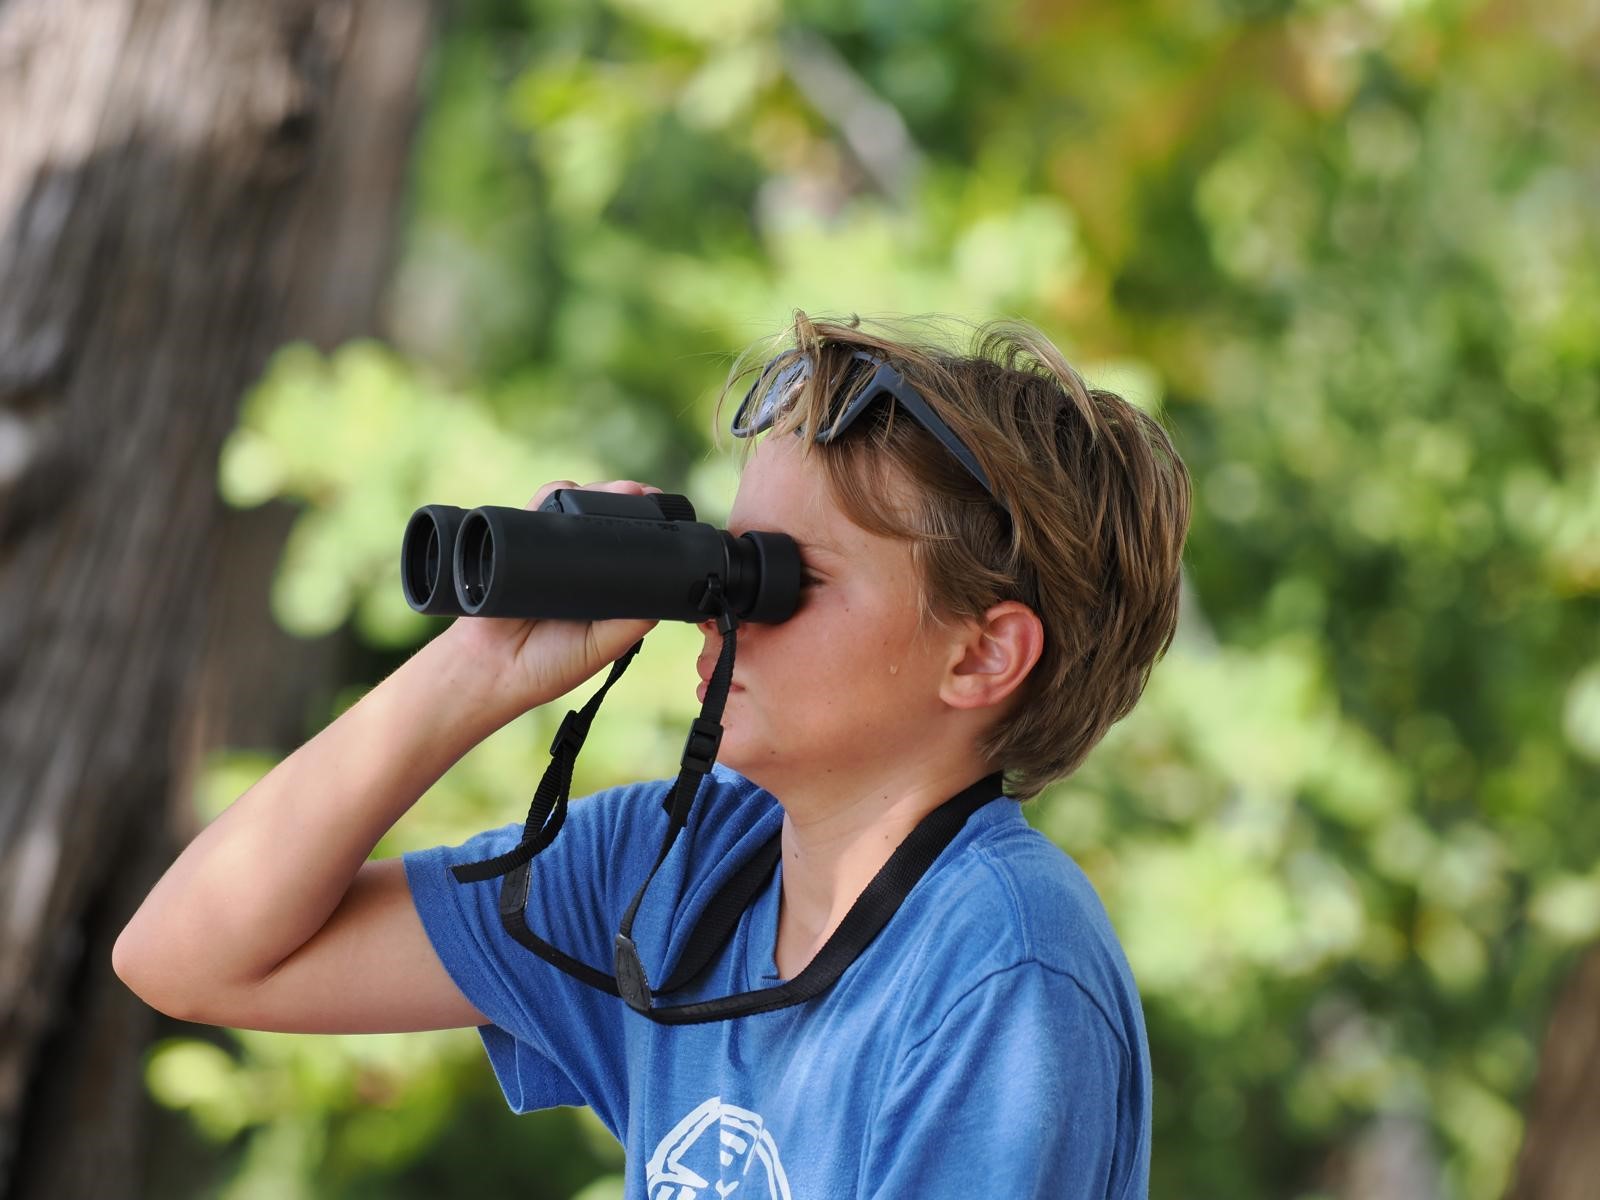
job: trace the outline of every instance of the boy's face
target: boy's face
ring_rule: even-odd
[[[782,798],[787,787],[796,791],[871,785],[928,758],[957,758],[971,747],[952,745],[949,727],[938,722],[953,711],[939,699],[939,681],[957,654],[952,637],[918,636],[916,583],[909,544],[868,533],[850,522],[833,502],[819,461],[804,462],[799,437],[773,434],[761,440],[743,473],[727,526],[736,535],[755,529],[786,533],[798,542],[804,570],[816,580],[803,587],[797,612],[783,624],[741,624],[718,759]],[[721,637],[710,622],[701,625],[707,639],[698,663],[701,680],[708,679],[721,649]]]

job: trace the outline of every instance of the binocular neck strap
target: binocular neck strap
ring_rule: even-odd
[[[643,646],[642,638],[614,663],[605,682],[578,711],[568,710],[549,747],[552,758],[533,798],[518,846],[496,857],[451,867],[458,884],[476,882],[502,876],[527,864],[554,840],[566,817],[575,762],[597,712],[610,688],[619,680]],[[672,795],[664,804],[672,820],[656,866],[660,865],[686,820],[701,781],[714,764],[722,734],[721,718],[731,684],[738,622],[725,598],[720,577],[710,576],[699,606],[716,619],[724,642],[698,717],[693,721],[680,762],[680,773]],[[643,891],[642,887],[628,910],[625,929],[629,929]]]
[[[977,809],[1001,796],[1002,776],[998,772],[977,781],[925,816],[879,870],[817,955],[797,976],[776,986],[695,1002],[657,1007],[655,1000],[693,983],[717,956],[756,895],[766,886],[781,856],[781,834],[776,834],[736,871],[703,910],[672,973],[659,991],[652,991],[631,939],[623,931],[616,936],[616,976],[608,975],[564,953],[529,930],[525,915],[529,889],[529,864],[520,865],[507,877],[500,893],[499,913],[506,932],[531,952],[587,985],[625,1000],[634,1010],[659,1025],[699,1024],[765,1013],[810,1001],[830,988],[884,928],[912,890]]]
[[[702,708],[687,737],[675,788],[664,804],[670,820],[656,861],[626,908],[614,945],[614,977],[570,956],[531,932],[526,923],[531,860],[553,841],[566,817],[574,763],[602,700],[642,646],[642,639],[615,663],[605,683],[578,712],[568,711],[551,745],[552,760],[535,795],[519,845],[498,857],[451,867],[459,884],[504,876],[497,907],[504,927],[515,940],[544,960],[587,985],[624,999],[632,1009],[662,1025],[703,1023],[770,1011],[807,1001],[830,987],[895,913],[912,888],[976,810],[1002,793],[999,772],[977,781],[927,815],[896,850],[858,898],[820,952],[797,976],[777,986],[695,1003],[657,1007],[654,998],[688,985],[708,966],[775,869],[781,852],[781,834],[775,834],[712,898],[691,934],[677,967],[659,993],[652,990],[630,933],[643,897],[685,825],[701,783],[715,761],[723,730],[720,723],[731,684],[738,623],[714,575],[700,604],[703,611],[716,616],[723,641]]]
[[[568,710],[549,748],[552,757],[533,798],[519,843],[512,850],[492,858],[452,867],[452,872],[459,883],[477,882],[501,876],[516,868],[524,866],[554,840],[565,820],[575,761],[594,717],[606,693],[625,671],[642,646],[642,638],[614,663],[607,679],[580,711]]]

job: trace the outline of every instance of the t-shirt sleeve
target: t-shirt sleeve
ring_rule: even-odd
[[[505,930],[497,907],[502,878],[461,885],[449,868],[489,858],[515,847],[521,835],[520,823],[481,833],[457,847],[442,846],[403,855],[414,905],[440,961],[465,996],[491,1021],[477,1029],[510,1108],[519,1113],[550,1106],[589,1104],[614,1129],[624,1116],[617,1108],[626,1090],[618,1084],[625,1074],[614,999],[573,979],[538,958]],[[534,860],[526,916],[530,930],[574,957],[604,970],[609,968],[611,936],[606,927],[613,904],[607,899],[617,807],[638,799],[625,787],[574,800],[560,835]]]
[[[1060,1200],[1129,1200],[1146,1195],[1148,1172],[1145,1075],[1106,1014],[1071,975],[1031,961],[993,973],[952,1004],[936,1028],[902,1050],[874,1124],[866,1175],[880,1199],[915,1195],[933,1200],[984,1195]]]

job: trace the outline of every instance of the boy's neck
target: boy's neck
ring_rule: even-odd
[[[831,796],[783,797],[781,897],[775,958],[780,977],[791,979],[814,957],[891,854],[926,815],[993,769],[970,764],[922,774],[887,786],[874,786]]]

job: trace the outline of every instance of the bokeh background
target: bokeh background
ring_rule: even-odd
[[[276,733],[196,735],[174,787],[178,825],[207,820],[438,630],[403,604],[396,565],[401,528],[418,503],[523,504],[545,480],[631,478],[690,495],[706,520],[725,517],[737,480],[733,452],[712,446],[711,411],[734,354],[783,328],[791,313],[1016,315],[1038,323],[1088,376],[1161,417],[1196,485],[1182,629],[1139,704],[1075,774],[1028,806],[1029,818],[1082,864],[1103,896],[1141,986],[1156,1071],[1152,1196],[1377,1200],[1596,1195],[1542,1179],[1539,1164],[1594,1159],[1600,982],[1582,968],[1600,930],[1600,11],[1585,0],[1158,0],[1061,3],[1014,0],[461,0],[436,14],[416,78],[418,120],[396,184],[386,283],[366,337],[275,341],[238,393],[209,476],[232,521],[274,518],[259,574],[222,580],[238,605],[267,604],[286,651],[250,659],[261,674],[319,663]],[[621,1152],[587,1112],[510,1115],[472,1033],[313,1038],[159,1023],[138,1060],[153,1140],[139,1183],[151,1197],[396,1199],[506,1193],[534,1200],[620,1197]],[[660,626],[609,701],[578,764],[575,793],[668,773],[694,711],[696,631]],[[457,765],[378,846],[384,857],[522,818],[562,705],[520,718]],[[276,697],[282,680],[235,679],[236,686]],[[1530,1124],[1546,1150],[1518,1161]]]

